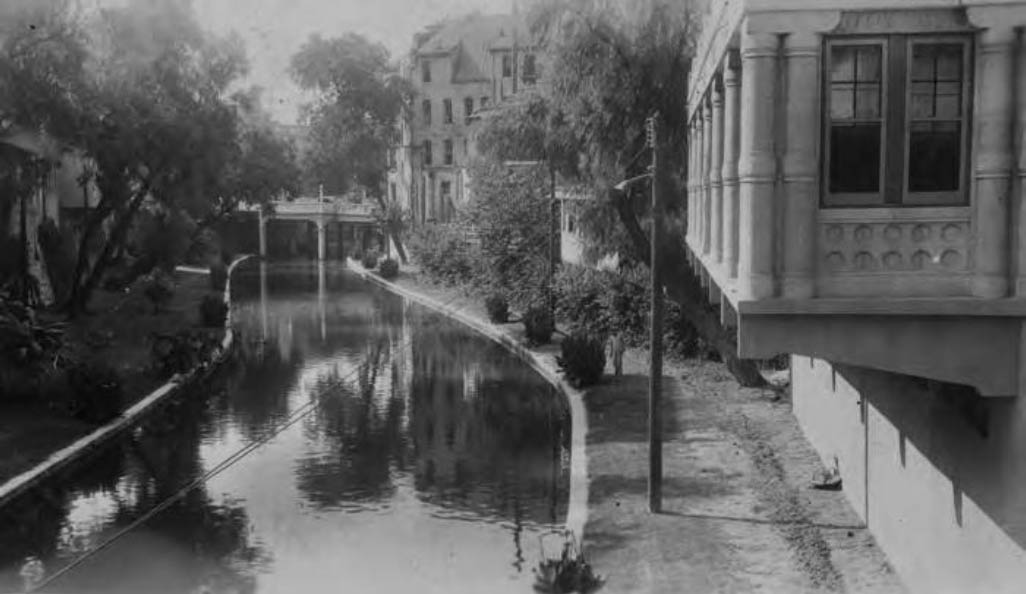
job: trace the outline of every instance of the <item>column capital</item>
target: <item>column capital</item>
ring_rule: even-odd
[[[736,87],[740,85],[740,52],[736,49],[729,49],[723,59],[722,64],[722,82],[724,87]]]
[[[819,57],[821,50],[822,36],[819,32],[805,31],[798,31],[789,33],[785,36],[784,47],[784,54],[788,57]]]

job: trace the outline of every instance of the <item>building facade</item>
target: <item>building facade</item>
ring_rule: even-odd
[[[1026,583],[1026,296],[1026,43],[1026,2],[1019,0],[725,0],[710,4],[690,78],[687,247],[690,261],[725,323],[738,329],[739,355],[752,358],[792,353],[793,412],[826,464],[839,463],[845,493],[912,592],[1016,592]]]
[[[468,166],[475,154],[473,132],[480,112],[536,86],[540,75],[540,67],[522,17],[515,15],[481,15],[477,14],[444,23],[415,36],[413,48],[403,67],[403,73],[414,89],[414,96],[400,119],[396,142],[389,158],[389,196],[409,211],[415,224],[431,221],[448,222],[469,198]]]

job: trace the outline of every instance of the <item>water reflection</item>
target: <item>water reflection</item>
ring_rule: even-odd
[[[46,588],[55,592],[201,592],[358,591],[521,592],[531,588],[530,564],[538,558],[538,536],[560,526],[567,516],[570,429],[567,409],[547,385],[498,346],[471,335],[459,327],[328,266],[277,268],[262,263],[243,268],[233,287],[239,356],[219,382],[181,400],[56,487],[42,489],[0,514],[0,591],[17,590],[22,560],[34,554],[51,573],[129,526],[191,481],[248,445],[268,440],[250,454],[133,529]]]

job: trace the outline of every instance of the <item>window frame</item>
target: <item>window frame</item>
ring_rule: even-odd
[[[906,36],[905,91],[906,97],[904,127],[904,143],[901,206],[964,206],[968,204],[970,172],[969,166],[970,134],[973,113],[972,90],[974,86],[973,71],[973,39],[967,35],[937,35],[910,35]],[[911,103],[913,46],[917,44],[934,45],[940,44],[961,45],[963,49],[962,62],[960,132],[959,147],[960,151],[959,186],[956,190],[921,192],[912,192],[909,188],[909,173],[912,114]]]
[[[454,120],[453,107],[451,98],[444,98],[443,101],[443,124],[452,124]]]
[[[890,50],[887,36],[875,35],[861,36],[841,36],[829,38],[824,41],[822,65],[822,159],[823,163],[822,188],[822,207],[878,207],[884,205],[886,194],[887,139],[889,130],[888,111],[890,104],[890,83],[888,74],[889,70]],[[836,46],[876,46],[881,48],[880,145],[880,155],[878,167],[879,190],[874,193],[841,192],[835,193],[830,191],[831,151],[831,134],[834,120],[831,115],[832,49]]]
[[[421,83],[428,83],[432,82],[431,61],[428,59],[421,59]]]
[[[454,150],[454,143],[452,139],[445,139],[443,142],[443,165],[453,165],[455,159]]]
[[[474,109],[474,101],[473,97],[464,97],[463,103],[465,112],[464,117],[464,123],[469,125]]]
[[[423,156],[423,166],[433,166],[433,156],[432,141],[429,139],[425,139],[422,144]]]
[[[432,123],[432,103],[430,99],[426,98],[421,101],[421,116],[425,126],[430,126]]]
[[[975,76],[975,36],[969,32],[922,33],[912,32],[838,35],[824,38],[822,48],[820,92],[821,124],[820,144],[821,186],[820,207],[825,209],[961,207],[970,205],[972,183],[971,170],[973,143]],[[959,147],[959,189],[947,191],[913,192],[909,190],[909,174],[912,114],[912,63],[914,46],[920,44],[959,44],[963,46],[961,92],[961,135]],[[831,115],[831,93],[832,49],[836,46],[853,46],[876,45],[881,47],[881,105],[880,190],[874,193],[830,192],[831,150],[831,130],[834,122]],[[900,138],[900,146],[894,146],[894,141]],[[901,72],[893,72],[896,66],[901,68]]]

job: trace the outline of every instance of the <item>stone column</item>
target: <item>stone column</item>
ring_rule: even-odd
[[[996,25],[982,32],[977,73],[978,96],[975,123],[977,145],[974,172],[976,191],[974,206],[975,226],[975,272],[972,285],[974,296],[986,298],[1001,298],[1008,294],[1009,251],[1009,234],[1008,223],[1013,161],[1012,155],[1013,65],[1014,30],[1010,26]]]
[[[724,131],[722,176],[723,226],[722,234],[723,242],[723,256],[724,270],[728,278],[737,277],[738,253],[738,161],[740,118],[740,105],[738,59],[737,50],[728,50],[723,66],[724,106]]]
[[[693,120],[689,120],[688,125],[687,148],[687,199],[686,203],[687,223],[687,243],[692,243],[694,235],[694,204],[696,176],[695,165],[696,143],[696,132]]]
[[[783,161],[783,194],[782,198],[783,218],[783,258],[781,291],[784,298],[809,299],[814,296],[816,256],[816,228],[818,212],[818,191],[817,184],[818,162],[817,147],[819,131],[819,81],[820,39],[816,33],[792,33],[787,36],[784,50],[786,95],[785,151]]]
[[[778,38],[775,34],[745,32],[741,36],[742,81],[741,88],[741,121],[739,159],[739,236],[738,291],[740,299],[750,300],[771,297],[774,292],[773,262],[774,258],[774,209],[776,174],[774,147],[774,127],[776,96],[776,65]]]
[[[701,256],[704,239],[704,198],[706,190],[704,159],[704,141],[706,133],[706,128],[704,122],[702,100],[696,107],[695,114],[696,124],[698,132],[696,146],[696,182],[695,213],[696,234],[694,248],[696,256]]]
[[[702,223],[703,227],[702,240],[702,256],[708,256],[711,251],[711,232],[712,214],[711,216],[713,178],[712,173],[712,142],[713,134],[711,98],[707,95],[702,102],[702,114],[704,131],[702,149],[703,184],[702,203]]]
[[[723,199],[722,176],[724,133],[724,107],[722,87],[719,80],[714,78],[711,87],[712,135],[710,161],[710,258],[713,266],[719,266],[722,262],[723,253],[722,232]]]
[[[326,258],[326,248],[325,221],[319,218],[316,222],[317,232],[318,260],[323,262]]]
[[[258,207],[258,236],[259,254],[261,258],[267,258],[267,249],[266,226],[267,221],[264,215],[262,208]]]
[[[1019,211],[1017,219],[1018,237],[1018,268],[1015,291],[1016,296],[1026,296],[1026,33],[1020,33],[1017,50],[1016,94],[1017,106],[1018,137],[1016,141],[1018,146],[1017,165],[1017,178],[1013,188],[1018,191],[1019,199]]]

